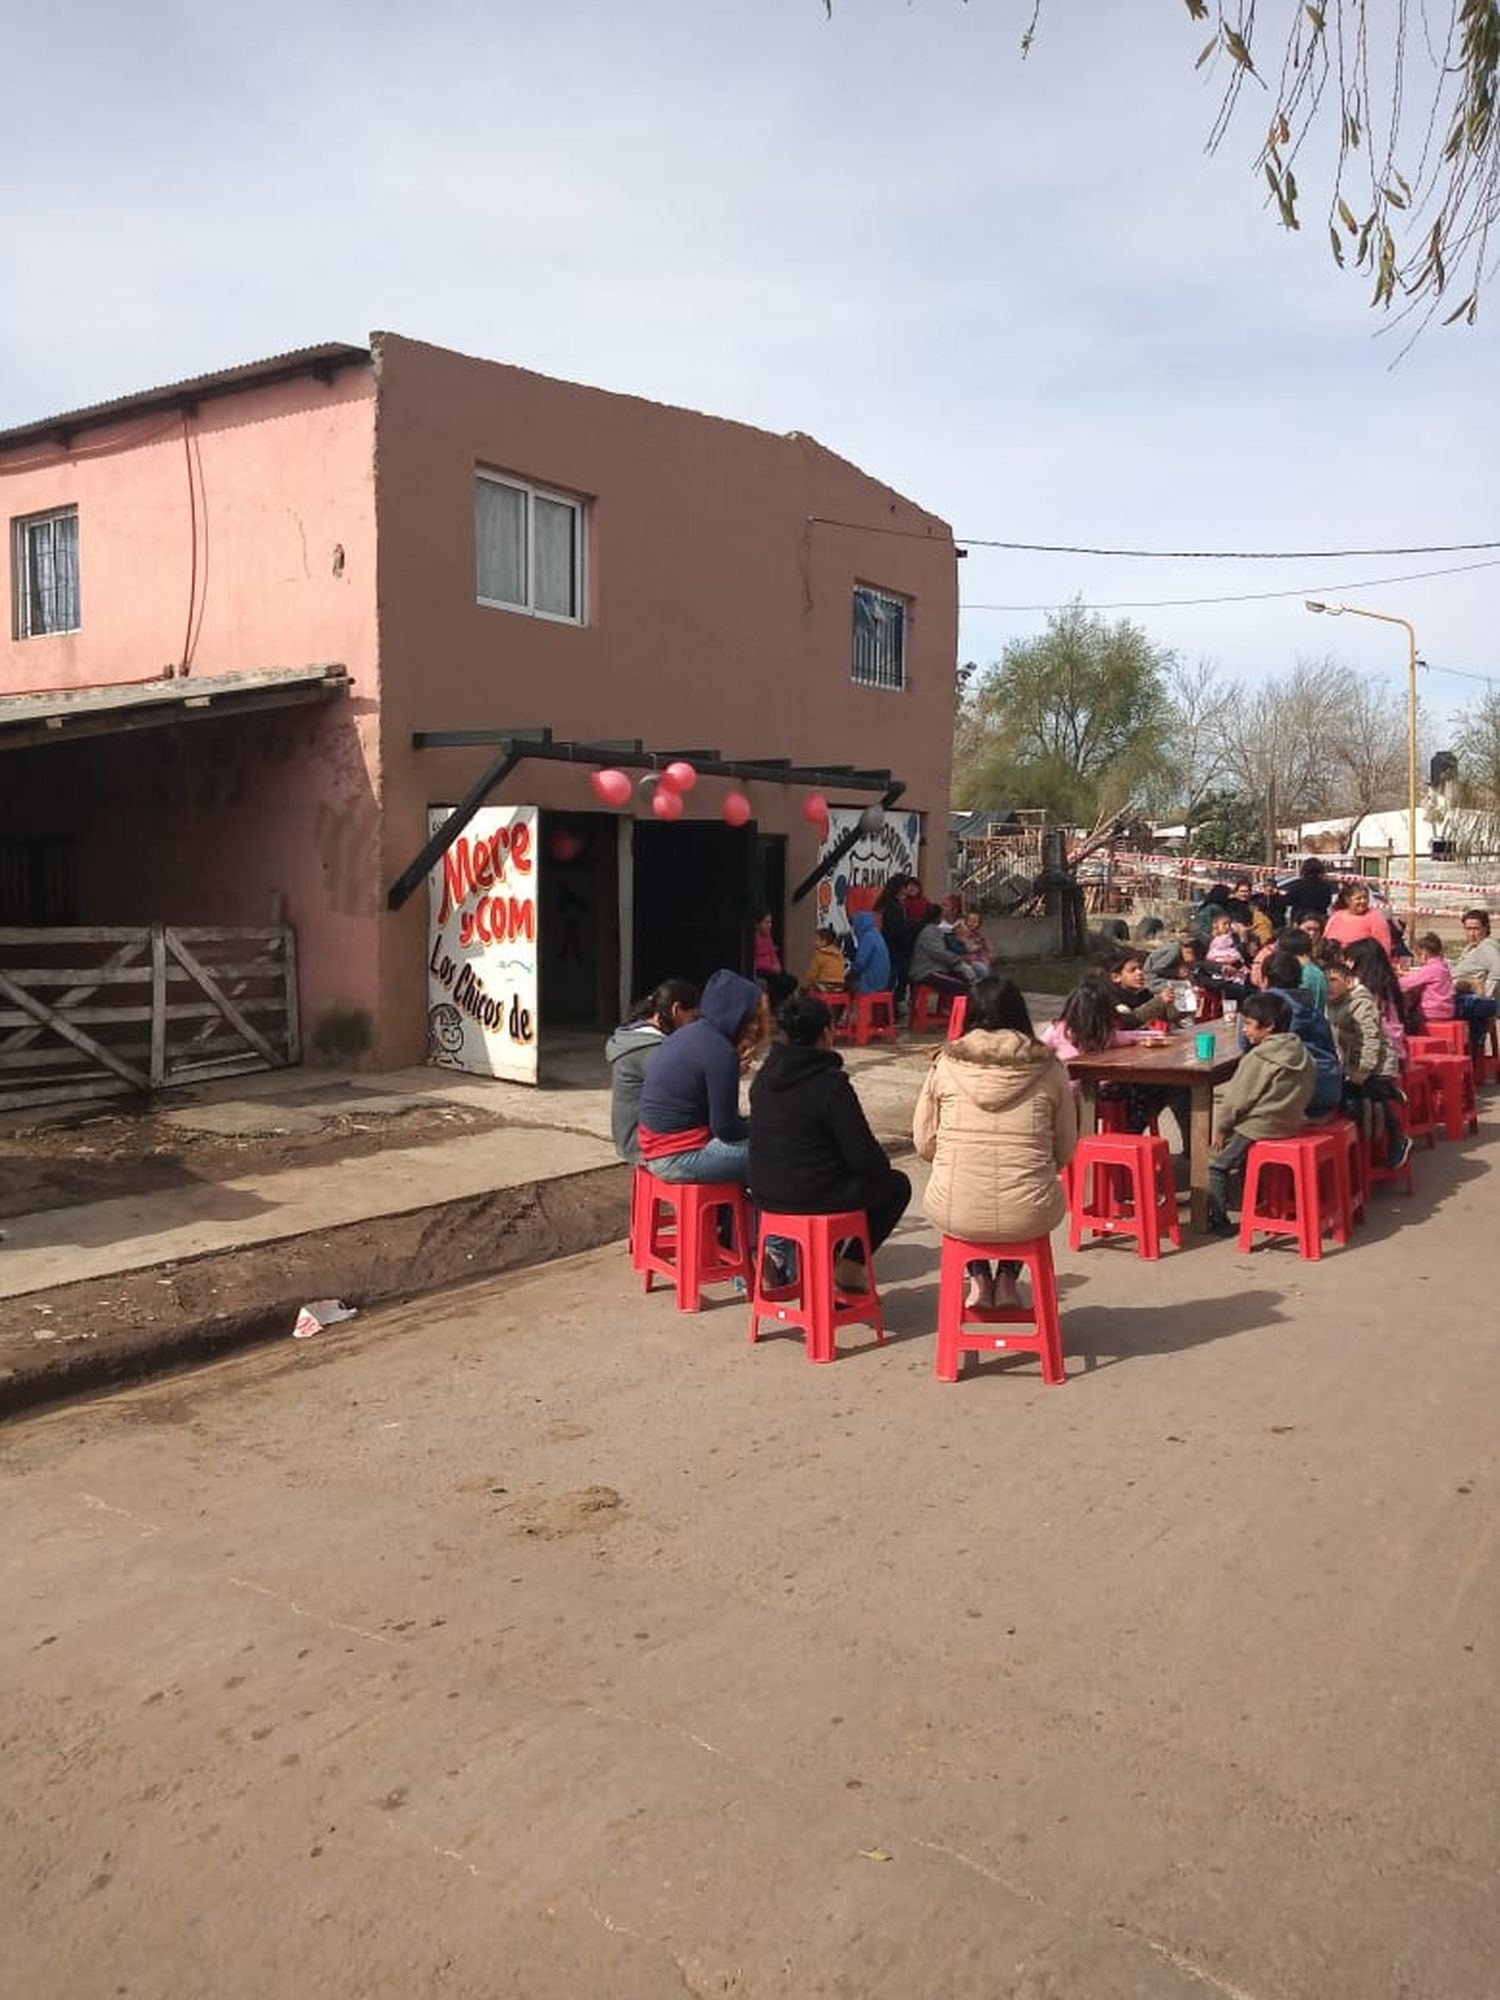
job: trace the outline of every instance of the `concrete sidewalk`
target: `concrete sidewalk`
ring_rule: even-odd
[[[425,1067],[376,1077],[298,1071],[261,1074],[208,1087],[164,1114],[184,1134],[219,1134],[250,1143],[247,1170],[7,1218],[0,1253],[0,1414],[65,1393],[72,1394],[289,1331],[301,1302],[333,1296],[362,1308],[596,1247],[625,1234],[630,1178],[610,1144],[608,1075],[596,1041],[565,1053],[548,1087],[532,1089]],[[489,1129],[307,1165],[256,1171],[253,1140],[352,1116],[369,1126],[417,1105],[463,1107],[503,1121]],[[876,1133],[893,1151],[909,1148],[912,1109],[935,1042],[846,1051],[846,1061]]]

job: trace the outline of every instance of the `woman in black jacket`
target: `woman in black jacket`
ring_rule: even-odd
[[[875,905],[875,910],[891,961],[895,1004],[899,1005],[908,987],[910,966],[914,945],[921,926],[908,915],[904,899],[908,890],[917,887],[914,877],[898,874],[887,881]]]
[[[834,1051],[832,1014],[823,1002],[810,995],[795,995],[784,1003],[777,1017],[780,1032],[750,1090],[750,1181],[753,1201],[764,1211],[788,1214],[822,1214],[861,1209],[867,1218],[872,1249],[878,1249],[894,1229],[911,1200],[911,1181],[893,1167],[871,1130],[840,1056]],[[866,1276],[858,1246],[850,1244],[835,1263],[835,1284],[848,1291],[863,1290]]]

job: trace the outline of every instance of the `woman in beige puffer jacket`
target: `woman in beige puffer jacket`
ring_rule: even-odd
[[[1010,979],[990,978],[978,984],[970,1000],[967,1033],[938,1051],[923,1086],[914,1117],[914,1143],[920,1155],[934,1163],[922,1205],[928,1218],[941,1233],[973,1241],[1016,1242],[1047,1233],[1067,1214],[1058,1171],[1072,1159],[1078,1136],[1076,1104],[1066,1072],[1050,1048],[1036,1040],[1023,996]],[[986,1265],[970,1265],[970,1304],[1013,1301],[1015,1265],[1001,1265],[996,1289]]]

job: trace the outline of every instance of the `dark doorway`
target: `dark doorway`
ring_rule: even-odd
[[[79,921],[77,842],[71,835],[0,837],[0,924],[31,928],[76,925]]]
[[[756,842],[755,869],[756,873],[753,898],[755,918],[766,909],[772,913],[774,935],[779,949],[785,954],[785,882],[786,838],[779,835],[772,836],[758,835]]]
[[[542,1025],[546,1027],[608,1028],[618,1014],[618,883],[616,818],[602,813],[565,813],[541,812],[538,915],[539,1003]]]
[[[681,975],[699,983],[719,967],[746,971],[750,962],[750,941],[759,889],[758,846],[754,825],[736,829],[716,822],[660,823],[637,821],[633,837],[634,881],[633,990],[642,995],[664,978]]]

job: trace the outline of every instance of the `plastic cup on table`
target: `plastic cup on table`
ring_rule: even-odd
[[[1198,1062],[1208,1062],[1214,1058],[1216,1047],[1216,1037],[1212,1029],[1204,1029],[1197,1032],[1195,1038],[1195,1052]]]

